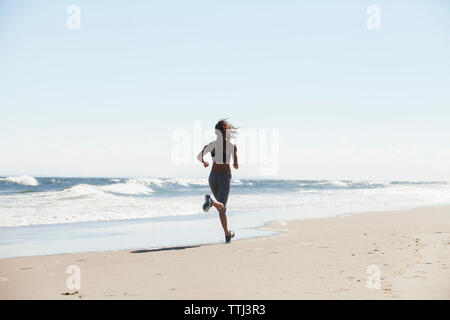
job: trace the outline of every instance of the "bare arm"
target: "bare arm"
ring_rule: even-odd
[[[238,146],[234,145],[233,158],[233,165],[235,169],[238,169],[239,167],[237,153],[237,147]]]
[[[211,152],[207,150],[208,145],[206,145],[198,155],[197,158],[204,166],[204,167],[208,167],[209,165],[209,163],[208,162],[204,160],[203,155],[204,157],[205,150],[206,148],[206,153]]]

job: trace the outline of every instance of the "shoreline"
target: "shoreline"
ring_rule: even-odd
[[[158,249],[168,247],[214,244],[224,243],[223,232],[217,214],[206,214],[204,215],[186,215],[120,220],[98,221],[88,221],[73,223],[22,226],[0,227],[0,260],[4,259],[40,256],[48,256],[62,254],[129,250],[145,248]],[[228,215],[231,222],[230,228],[238,234],[234,241],[267,236],[278,234],[277,230],[265,230],[264,227],[274,222],[330,218],[363,212],[394,211],[414,209],[413,207],[391,207],[381,210],[377,208],[361,208],[352,210],[323,208],[263,210],[253,211],[233,211]]]
[[[230,244],[217,243],[146,249],[136,249],[62,254],[0,259],[0,299],[403,299],[450,299],[450,206],[432,206],[406,210],[354,213],[324,218],[281,221],[273,221],[255,229],[279,233],[274,235],[258,236],[234,241]],[[69,265],[78,265],[81,271],[81,290],[67,289],[66,282],[69,276],[66,272]],[[379,267],[381,284],[380,289],[367,289],[368,267],[374,265]]]

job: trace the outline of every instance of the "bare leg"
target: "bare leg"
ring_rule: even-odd
[[[219,215],[220,219],[225,235],[226,236],[230,236],[229,231],[227,225],[227,217],[225,212],[220,212]]]
[[[213,201],[212,204],[218,211],[222,210],[224,206],[221,202]]]
[[[223,208],[224,207],[222,203],[214,201],[213,202],[213,206],[219,211],[219,215],[222,226],[224,230],[225,236],[229,236],[229,231],[227,225],[227,217],[225,212],[220,212]]]

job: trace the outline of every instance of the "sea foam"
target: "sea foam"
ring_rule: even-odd
[[[202,207],[204,194],[211,193],[207,178],[192,179],[184,178],[122,178],[113,180],[109,178],[67,178],[39,177],[39,187],[28,187],[37,183],[33,177],[9,177],[0,179],[0,227],[96,221],[128,220],[189,215],[205,216]],[[228,201],[229,215],[240,215],[245,212],[261,213],[266,212],[276,213],[283,210],[278,219],[287,220],[286,213],[295,214],[296,219],[314,217],[309,214],[310,210],[325,210],[330,216],[338,212],[359,212],[375,210],[389,210],[429,205],[441,205],[450,204],[450,183],[442,182],[400,182],[378,181],[324,180],[266,180],[241,178],[232,180],[231,193]]]
[[[15,176],[17,177],[13,177],[1,178],[0,180],[6,181],[23,185],[30,186],[36,186],[40,184],[38,182],[34,177],[30,176]]]

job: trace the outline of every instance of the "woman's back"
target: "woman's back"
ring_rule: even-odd
[[[225,173],[231,175],[231,171],[230,167],[231,157],[233,154],[233,158],[236,159],[236,153],[237,149],[236,145],[232,144],[230,141],[226,140],[224,141],[216,140],[205,146],[203,153],[211,152],[211,155],[213,160],[213,164],[212,168],[211,173]]]

